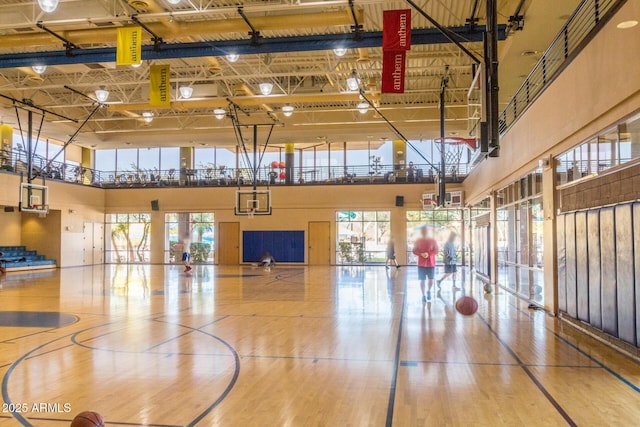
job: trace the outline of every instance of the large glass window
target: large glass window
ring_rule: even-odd
[[[214,259],[215,237],[214,213],[167,213],[165,216],[165,262],[170,263],[181,262],[181,248],[175,245],[182,244],[185,240],[189,240],[190,244],[191,261],[196,264],[213,263]]]
[[[145,213],[130,213],[128,214],[107,214],[105,221],[106,244],[105,253],[105,263],[145,263],[150,261],[150,230],[151,222],[150,215]]]
[[[541,170],[536,170],[523,178],[498,191],[497,230],[498,283],[527,298],[542,304],[543,300],[543,253],[544,249],[543,230],[543,207],[542,203],[540,179]],[[579,153],[588,153],[589,150],[581,151],[572,150],[572,157]]]
[[[444,209],[442,210],[432,210],[410,211],[406,211],[407,239],[406,246],[408,263],[413,264],[417,263],[417,258],[412,252],[414,243],[420,236],[421,228],[426,227],[430,230],[430,234],[435,238],[438,244],[439,248],[443,248],[451,233],[454,232],[459,236],[457,242],[459,249],[459,260],[467,259],[467,248],[462,246],[461,240],[463,235],[463,215],[462,210],[456,209]],[[443,262],[443,255],[441,251],[437,257],[437,262]]]
[[[160,149],[160,169],[164,171],[168,171],[172,169],[177,172],[180,168],[180,149],[177,147],[164,147]]]
[[[337,235],[337,250],[336,259],[338,264],[363,263],[381,263],[385,261],[385,251],[390,235],[390,211],[341,211],[336,213]]]
[[[160,166],[160,161],[159,157],[160,153],[160,148],[144,148],[139,150],[139,156],[138,169],[147,172],[156,171]]]
[[[559,186],[588,176],[599,173],[616,166],[640,158],[640,114],[602,132],[598,135],[557,157],[556,162],[556,170]]]
[[[125,172],[131,172],[137,169],[138,161],[138,149],[118,149],[117,152],[116,165],[116,169],[118,173]]]
[[[95,167],[98,171],[107,172],[111,172],[115,171],[116,149],[110,149],[108,150],[96,150],[95,155]]]

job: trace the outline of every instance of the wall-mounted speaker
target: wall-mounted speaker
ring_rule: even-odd
[[[395,206],[398,207],[403,207],[404,205],[404,196],[396,196],[395,202]]]
[[[159,200],[152,200],[151,203],[151,207],[152,211],[158,211],[160,210],[159,205]]]
[[[16,209],[12,206],[4,206],[4,212],[9,213],[16,211],[14,210]]]

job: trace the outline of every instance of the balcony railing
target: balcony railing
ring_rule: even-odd
[[[505,134],[524,112],[560,73],[564,69],[571,59],[577,55],[584,46],[600,28],[626,0],[584,0],[572,15],[532,70],[499,117],[499,131],[501,135]]]
[[[124,171],[102,171],[54,161],[49,164],[47,160],[34,154],[32,162],[34,177],[106,188],[178,187],[183,186],[252,186],[253,169],[245,168],[207,167],[192,169],[143,169]],[[417,164],[404,167],[399,165],[347,166],[294,167],[292,183],[288,184],[281,176],[284,170],[265,167],[259,169],[257,179],[259,185],[320,185],[356,184],[434,183],[438,172],[429,165]],[[28,168],[26,151],[15,151],[10,155],[3,155],[0,159],[0,170],[8,172],[26,175]],[[465,163],[446,164],[446,182],[460,183],[467,175],[470,167]]]

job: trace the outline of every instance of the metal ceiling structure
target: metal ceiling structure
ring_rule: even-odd
[[[421,15],[413,13],[414,44],[407,57],[406,93],[401,95],[380,95],[382,56],[380,45],[383,10],[409,8],[404,0],[354,0],[356,18],[362,25],[363,41],[355,41],[352,32],[353,18],[347,0],[248,0],[244,1],[182,0],[177,6],[163,0],[62,0],[54,14],[43,14],[35,0],[0,0],[0,93],[19,99],[27,99],[48,109],[72,117],[85,117],[93,106],[85,98],[64,88],[65,84],[90,95],[101,86],[110,92],[108,107],[96,112],[77,140],[80,145],[107,148],[130,142],[143,146],[204,144],[235,144],[231,121],[215,119],[211,110],[228,106],[227,97],[252,113],[253,120],[262,121],[268,112],[275,115],[286,125],[274,134],[274,142],[355,141],[393,137],[383,119],[374,112],[358,113],[359,93],[347,91],[346,80],[355,69],[367,94],[381,112],[411,139],[438,137],[440,84],[443,71],[448,65],[450,81],[447,91],[447,130],[463,137],[467,127],[467,91],[473,78],[472,61],[445,38]],[[507,87],[517,87],[516,81],[534,65],[532,59],[522,54],[522,45],[535,46],[531,51],[541,51],[563,23],[560,17],[573,11],[579,0],[570,0],[560,6],[549,0],[528,1],[500,0],[497,8],[503,37],[510,18],[516,11],[525,16],[525,30],[513,32],[499,46],[502,61],[519,75],[501,69]],[[482,57],[481,33],[484,27],[484,4],[475,0],[422,0],[419,5],[440,24],[454,30],[466,48]],[[154,51],[151,35],[145,32],[144,64],[139,68],[114,66],[116,28],[131,23],[133,15],[166,43]],[[152,109],[148,103],[149,66],[160,63],[171,65],[172,101],[170,109]],[[73,130],[72,124],[51,117],[42,132],[63,141]],[[260,45],[252,45],[248,24],[238,12],[238,6],[261,36]],[[546,14],[550,4],[558,16],[551,22],[536,22],[536,17]],[[275,85],[271,96],[259,95],[258,84],[267,81]],[[185,84],[194,88],[191,99],[181,99],[179,88]],[[75,48],[69,57],[62,43],[51,32],[74,44]],[[40,62],[50,65],[41,76],[28,66]],[[152,124],[142,120],[142,112],[155,110]],[[344,57],[337,57],[331,50],[338,46],[349,49]],[[282,113],[282,106],[294,106],[294,115],[285,118]],[[241,54],[237,63],[225,59],[226,53]]]

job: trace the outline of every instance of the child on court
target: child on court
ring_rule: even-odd
[[[387,245],[386,251],[386,255],[385,268],[388,270],[393,263],[398,270],[400,267],[396,259],[395,252],[395,246],[393,238],[390,238]]]
[[[185,272],[186,273],[191,272],[192,268],[190,264],[190,248],[191,244],[189,236],[185,236],[183,239],[182,244],[182,262],[185,267],[184,273]]]
[[[457,235],[455,232],[451,232],[443,250],[444,262],[444,275],[436,282],[439,289],[442,282],[446,279],[451,276],[453,281],[453,286],[456,290],[457,268],[457,249],[455,243]]]
[[[435,274],[436,256],[439,251],[437,243],[432,237],[428,235],[428,231],[427,226],[424,226],[420,229],[421,237],[414,243],[413,252],[418,258],[418,275],[420,282],[420,286],[422,294],[422,301],[425,302],[431,299],[431,287],[432,289]],[[425,282],[428,277],[428,289],[425,296]]]
[[[275,265],[275,260],[273,256],[267,251],[265,251],[263,255],[261,257],[259,264],[260,266],[264,267],[265,271],[269,272],[271,271],[271,267]]]

